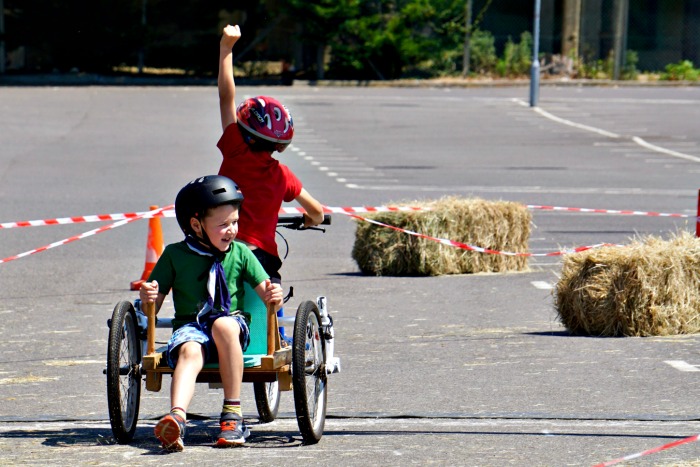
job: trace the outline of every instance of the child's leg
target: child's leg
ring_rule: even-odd
[[[240,445],[245,443],[245,438],[250,434],[243,419],[240,403],[240,397],[244,365],[241,335],[247,332],[247,326],[236,317],[224,317],[216,320],[212,326],[212,336],[217,348],[219,359],[219,368],[224,391],[224,399],[220,421],[221,431],[215,445],[221,447]]]
[[[162,418],[155,427],[154,431],[157,438],[165,449],[180,451],[184,449],[184,439],[186,424],[186,410],[192,398],[197,375],[203,366],[205,359],[205,350],[203,344],[208,338],[197,330],[184,327],[174,333],[169,344],[169,363],[174,366],[171,387],[171,408],[170,413]]]
[[[202,345],[197,342],[190,341],[181,345],[179,349],[177,363],[172,378],[170,395],[171,399],[171,406],[181,408],[186,412],[195,390],[196,379],[204,364],[204,349]]]
[[[241,388],[243,372],[243,352],[240,342],[240,326],[237,320],[231,317],[225,317],[215,320],[212,326],[212,336],[218,352],[220,373],[224,390],[224,399],[240,399]]]

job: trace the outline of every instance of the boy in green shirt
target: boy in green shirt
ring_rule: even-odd
[[[266,304],[274,304],[276,310],[281,307],[283,294],[280,286],[271,283],[267,274],[248,248],[234,241],[238,228],[238,214],[243,196],[234,182],[223,176],[214,175],[197,178],[181,189],[176,198],[175,207],[177,220],[186,237],[184,241],[168,245],[159,259],[147,282],[140,287],[141,302],[155,302],[157,313],[168,293],[172,289],[175,314],[173,322],[174,331],[168,344],[167,358],[170,366],[174,369],[171,386],[171,411],[159,421],[155,428],[155,435],[166,449],[180,451],[184,449],[183,441],[186,423],[186,411],[194,393],[196,378],[205,363],[218,361],[224,390],[224,400],[220,423],[221,431],[215,444],[219,447],[242,445],[249,433],[242,416],[240,397],[243,372],[243,352],[249,344],[249,330],[245,315],[239,310],[243,303],[244,282],[248,282]]]

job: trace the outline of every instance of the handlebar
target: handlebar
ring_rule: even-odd
[[[304,228],[304,214],[284,214],[278,216],[277,227],[283,227],[288,228],[294,230],[316,230],[325,231],[325,229],[314,227]],[[331,225],[331,214],[324,214],[324,218],[320,225]]]

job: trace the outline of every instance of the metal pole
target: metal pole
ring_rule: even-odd
[[[615,21],[614,44],[614,48],[613,52],[614,56],[613,71],[613,80],[620,80],[621,71],[624,66],[626,49],[627,23],[628,12],[629,8],[627,0],[617,0],[615,4]]]
[[[4,74],[5,72],[6,55],[5,46],[5,41],[4,37],[5,33],[4,14],[4,1],[0,0],[0,74]]]
[[[143,73],[145,64],[145,48],[147,17],[147,0],[142,0],[141,5],[141,45],[138,54],[138,73],[141,74]]]
[[[531,68],[530,99],[530,107],[536,107],[538,102],[539,94],[540,73],[539,54],[540,17],[541,5],[541,0],[535,0],[533,33],[533,52]]]
[[[472,10],[473,0],[467,0],[465,7],[465,34],[463,56],[463,68],[462,73],[463,77],[467,77],[469,73],[470,65],[470,43],[472,32]]]

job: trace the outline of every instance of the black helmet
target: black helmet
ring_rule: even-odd
[[[175,201],[176,218],[180,227],[186,235],[191,233],[190,221],[191,217],[201,218],[208,209],[229,203],[239,208],[244,198],[235,182],[225,176],[217,175],[208,175],[191,181],[179,191]]]

